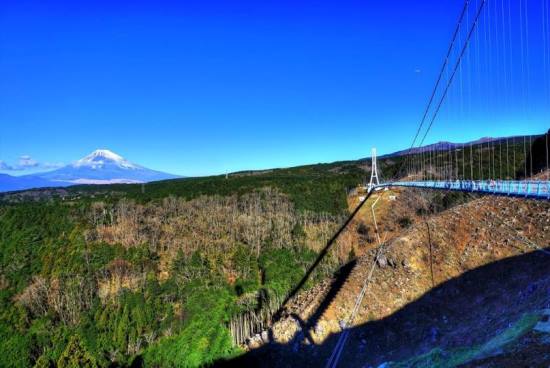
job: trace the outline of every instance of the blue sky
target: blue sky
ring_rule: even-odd
[[[0,12],[0,132],[0,171],[15,175],[48,169],[77,159],[98,148],[106,148],[147,167],[183,175],[208,175],[247,169],[259,169],[366,157],[374,145],[382,154],[408,147],[418,125],[464,1],[282,1],[79,2],[23,1],[4,3]],[[465,141],[487,136],[540,133],[549,127],[549,94],[544,88],[546,79],[541,22],[543,0],[528,1],[529,36],[521,41],[518,0],[496,0],[486,13],[486,30],[501,27],[499,12],[512,4],[511,44],[490,33],[484,48],[483,31],[459,79],[455,80],[449,98],[426,143],[442,140]],[[494,61],[476,70],[475,57]],[[468,19],[474,18],[473,6]]]

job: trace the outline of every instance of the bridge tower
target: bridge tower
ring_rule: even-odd
[[[376,148],[372,148],[371,153],[371,174],[370,181],[367,187],[368,192],[371,192],[375,185],[379,185],[379,179],[377,169],[377,159]]]

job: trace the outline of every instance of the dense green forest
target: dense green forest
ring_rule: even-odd
[[[0,327],[0,359],[6,367],[53,366],[65,367],[88,366],[196,366],[240,353],[227,326],[233,317],[246,312],[257,311],[266,300],[279,301],[296,284],[347,211],[346,190],[361,180],[359,173],[335,173],[328,175],[238,175],[228,178],[191,179],[172,182],[146,184],[144,196],[141,186],[117,186],[102,194],[91,188],[70,189],[79,194],[72,199],[52,197],[46,200],[6,203],[0,207],[0,237],[1,253],[0,274],[1,302]],[[324,268],[326,276],[343,260],[332,259]]]
[[[231,329],[238,317],[252,313],[264,316],[291,290],[348,213],[347,193],[365,180],[370,168],[369,159],[322,164],[258,172],[243,172],[222,176],[171,180],[140,185],[76,186],[64,189],[47,189],[2,195],[0,202],[0,367],[198,366],[241,353]],[[525,162],[533,149],[526,150],[521,139],[514,143],[503,141],[441,152],[382,158],[379,165],[382,175],[387,178],[403,176],[411,172],[428,177],[469,177],[473,171],[474,178],[521,177],[532,162],[535,170],[543,169],[540,159]],[[329,256],[307,286],[328,275],[353,255],[343,247]],[[539,157],[541,151],[539,139],[533,146]]]

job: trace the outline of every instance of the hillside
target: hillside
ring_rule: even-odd
[[[353,188],[363,181],[366,174],[364,168],[354,164],[335,163],[306,166],[288,169],[280,169],[258,174],[254,173],[237,173],[227,176],[218,176],[199,178],[188,178],[153,182],[145,184],[80,185],[57,190],[42,189],[10,193],[0,194],[0,201],[11,203],[23,202],[29,200],[57,199],[62,200],[94,200],[100,198],[107,201],[115,201],[121,198],[133,199],[142,203],[159,200],[171,196],[193,199],[203,195],[240,195],[269,186],[280,190],[289,196],[298,209],[333,213],[340,214],[347,211],[346,196],[346,191]]]
[[[76,197],[95,195],[130,197],[143,201],[174,195],[192,198],[202,194],[232,194],[245,192],[250,189],[273,184],[290,194],[314,187],[312,182],[319,180],[319,184],[332,186],[331,190],[344,186],[349,188],[364,180],[370,169],[370,158],[268,170],[235,172],[227,175],[173,179],[177,176],[148,169],[133,163],[108,150],[96,150],[89,155],[72,164],[50,172],[16,177],[0,175],[0,200],[7,197],[29,199],[43,198],[47,196]],[[468,143],[457,143],[443,142],[392,153],[379,157],[378,167],[380,178],[388,180],[402,178],[407,174],[404,170],[409,169],[409,174],[422,175],[436,179],[455,177],[479,179],[524,177],[527,168],[527,174],[536,173],[543,169],[544,159],[544,142],[540,142],[542,136],[519,136],[504,138],[484,138]],[[66,191],[27,190],[35,188],[69,187]],[[535,155],[537,161],[531,161],[530,154]],[[1,191],[20,191],[6,194]],[[331,183],[325,183],[328,176]],[[451,166],[443,165],[450,162]]]
[[[76,360],[79,366],[197,366],[231,359],[263,344],[264,334],[272,316],[358,202],[358,184],[364,182],[369,161],[352,161],[255,172],[241,172],[223,176],[179,179],[140,184],[84,185],[0,194],[0,362],[7,367],[64,366],[66,360]],[[362,310],[356,323],[368,323],[388,317],[432,288],[477,267],[528,251],[512,234],[496,226],[490,216],[503,210],[502,218],[517,218],[509,226],[534,242],[545,242],[547,214],[531,202],[488,199],[475,200],[466,195],[441,192],[396,191],[385,191],[376,213],[385,257],[373,277],[380,293],[369,295],[379,301]],[[310,337],[323,348],[325,340],[338,333],[341,320],[346,316],[378,244],[370,209],[372,197],[337,240],[335,245],[293,302],[294,315],[318,327]],[[292,319],[286,319],[274,330],[283,352],[294,334]],[[426,221],[433,235],[434,283],[427,275]],[[407,156],[380,161],[381,172],[397,174]],[[523,165],[520,161],[504,169],[510,173]],[[499,152],[492,147],[478,147],[479,151]],[[446,155],[459,156],[454,152],[440,152],[441,159]],[[291,345],[293,349],[302,349],[301,343]]]
[[[363,159],[259,171],[246,171],[217,176],[175,179],[132,184],[89,185],[75,185],[62,189],[48,188],[5,193],[0,193],[0,202],[14,203],[32,200],[57,199],[66,200],[93,200],[99,198],[109,201],[125,198],[129,198],[142,202],[161,199],[171,195],[191,199],[204,195],[238,195],[267,186],[275,187],[290,196],[299,209],[339,213],[347,211],[345,193],[353,189],[359,184],[364,182],[370,173],[370,158]],[[481,139],[479,143],[470,146],[432,151],[430,156],[419,153],[405,155],[389,156],[379,159],[378,168],[381,180],[393,180],[405,177],[408,165],[411,174],[440,179],[451,177],[469,177],[473,174],[473,179],[502,178],[513,179],[525,176],[525,171],[536,173],[543,169],[540,162],[545,153],[540,151],[540,142],[532,137],[533,150],[523,145],[530,140],[528,136],[489,140]],[[530,161],[530,153],[536,154],[536,161],[533,166]],[[443,166],[445,162],[453,162],[453,166]],[[420,168],[420,161],[424,161],[423,172]]]
[[[384,240],[381,254],[375,264],[366,295],[352,328],[340,366],[381,366],[389,367],[432,366],[450,367],[460,365],[492,367],[501,366],[546,366],[550,361],[548,345],[550,334],[535,329],[539,321],[545,321],[548,305],[550,253],[538,250],[537,245],[546,246],[550,241],[550,204],[502,198],[486,198],[471,200],[448,209],[418,216],[418,210],[425,204],[433,203],[433,199],[414,191],[404,190],[382,194],[377,219],[385,225],[380,231]],[[235,362],[254,365],[261,361],[263,366],[320,366],[326,363],[341,332],[341,322],[347,320],[372,266],[377,246],[373,240],[364,237],[371,231],[358,230],[361,223],[372,224],[372,216],[365,210],[350,228],[348,240],[362,255],[352,262],[342,267],[335,277],[322,283],[323,287],[304,293],[294,299],[286,313],[287,317],[274,326],[272,343],[253,350]],[[409,208],[388,199],[392,195],[402,198],[415,198],[416,207]]]
[[[60,366],[65,356],[81,359],[79,364],[127,366],[139,361],[148,366],[198,365],[238,353],[241,349],[233,344],[228,326],[233,319],[247,312],[264,311],[266,303],[274,307],[298,280],[317,252],[336,229],[346,211],[346,180],[353,180],[345,175],[331,177],[275,178],[235,177],[230,188],[218,185],[226,179],[198,181],[180,189],[190,197],[161,196],[162,186],[152,199],[135,200],[132,193],[93,192],[79,193],[65,189],[48,189],[7,196],[0,208],[0,303],[0,353],[2,366],[22,367],[56,364]],[[334,258],[321,276],[328,276],[340,263],[348,260],[347,253],[343,259]],[[224,193],[205,195],[209,190]],[[325,202],[312,201],[320,196]],[[276,188],[285,188],[289,195]]]

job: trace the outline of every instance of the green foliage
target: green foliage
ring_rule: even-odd
[[[57,362],[57,368],[96,368],[98,367],[97,363],[95,359],[88,351],[82,343],[78,335],[73,335],[70,340],[61,356]]]
[[[47,201],[27,202],[14,195],[0,196],[0,201],[19,198],[20,204],[0,204],[0,367],[47,367],[56,364],[61,367],[127,365],[139,360],[146,366],[199,366],[240,353],[233,345],[226,325],[235,315],[257,309],[264,300],[283,299],[301,279],[317,255],[304,246],[306,237],[303,227],[297,221],[291,232],[292,244],[274,245],[272,233],[252,252],[250,245],[231,240],[221,246],[222,251],[203,247],[191,254],[178,253],[171,261],[168,280],[158,277],[167,267],[152,249],[164,249],[144,244],[125,246],[95,241],[90,229],[90,205],[100,198],[106,208],[112,210],[117,201],[124,198],[140,203],[158,204],[171,195],[188,199],[211,195],[240,196],[268,187],[286,195],[298,211],[341,215],[348,211],[346,191],[364,181],[366,159],[355,161],[312,165],[261,172],[245,172],[224,176],[172,180],[145,184],[143,194],[141,185],[77,186],[68,188],[69,198],[63,199],[44,191]],[[536,170],[544,168],[545,144],[539,136],[531,149],[524,149],[522,138],[432,154],[432,162],[454,161],[454,171],[475,179],[496,177],[513,178],[525,175],[525,165]],[[38,293],[25,293],[38,278],[42,287],[52,287],[58,297],[56,307],[78,305],[84,287],[89,292],[86,304],[76,309],[75,318],[61,318],[59,311]],[[117,261],[137,282],[132,286],[122,283],[113,294],[100,300],[98,285],[109,281]],[[443,211],[464,200],[464,194],[435,192],[429,212]],[[406,156],[380,158],[379,167],[385,178],[398,177]],[[328,257],[312,276],[306,287],[334,270],[336,261]],[[42,303],[39,314],[22,301],[23,295],[33,303]],[[357,231],[362,238],[369,238],[369,228],[359,223]],[[108,227],[113,219],[112,212],[97,223]],[[403,217],[399,222],[404,228],[411,222]],[[161,217],[159,229],[169,226]],[[525,159],[531,150],[534,158]],[[427,164],[430,157],[421,156]],[[413,163],[420,155],[412,155]],[[356,257],[351,249],[349,258]]]
[[[141,194],[141,186],[78,187],[68,189],[72,193],[84,194],[81,198],[70,201],[27,202],[0,205],[0,281],[7,285],[0,293],[0,367],[46,367],[56,365],[63,367],[129,365],[139,357],[145,366],[199,366],[240,353],[233,343],[226,325],[236,314],[258,307],[257,296],[262,293],[283,296],[298,282],[315,257],[315,253],[304,248],[305,231],[298,223],[292,230],[292,243],[276,250],[268,236],[256,254],[246,243],[227,244],[224,255],[203,248],[189,255],[181,252],[174,257],[167,280],[159,281],[160,258],[147,243],[130,247],[91,240],[89,210],[91,202],[104,193],[103,201],[109,206],[122,197],[132,198],[139,202],[157,201],[171,194],[189,199],[204,195],[243,195],[264,187],[275,187],[288,195],[297,210],[341,214],[347,211],[346,189],[358,183],[363,172],[353,165],[339,164],[335,165],[314,165],[297,169],[286,169],[260,175],[244,173],[226,179],[222,177],[187,179],[147,184],[145,196]],[[37,278],[47,287],[61,288],[58,303],[72,304],[80,302],[77,297],[80,285],[92,285],[94,290],[89,302],[77,311],[77,318],[68,321],[60,318],[58,311],[45,300],[35,299],[44,306],[38,314],[17,299]],[[139,281],[138,286],[129,291],[124,284],[117,294],[100,300],[98,285],[110,277],[114,261],[127,263],[127,268]]]
[[[171,329],[179,329],[180,321],[175,318],[172,304],[163,302],[162,298],[168,294],[154,280],[150,280],[142,292],[135,292],[125,291],[118,299],[103,306],[99,305],[91,311],[89,322],[83,325],[83,332],[90,344],[91,349],[99,356],[108,356],[115,357],[118,362],[128,362],[128,358],[137,352],[139,347],[145,346],[149,338],[157,336],[161,332]]]
[[[143,244],[142,246],[131,248],[127,250],[123,253],[123,258],[130,262],[137,267],[140,271],[151,270],[155,270],[159,259],[158,255],[149,248],[147,244]]]
[[[232,346],[232,341],[228,331],[224,326],[230,316],[230,307],[234,302],[234,297],[229,289],[220,287],[208,287],[197,282],[189,292],[184,308],[187,322],[181,332],[173,336],[163,338],[144,352],[143,359],[145,366],[166,366],[197,367],[221,358],[232,356],[238,351]]]
[[[246,246],[239,244],[235,246],[235,250],[232,259],[233,267],[239,276],[234,287],[237,295],[241,295],[245,293],[254,292],[260,288],[260,272],[258,260],[253,253],[249,251]]]
[[[260,256],[260,266],[264,273],[264,287],[273,292],[280,297],[284,297],[300,280],[304,275],[307,268],[315,259],[315,253],[309,250],[301,248],[297,249],[288,249],[272,249],[265,252]]]
[[[29,337],[12,330],[8,325],[2,323],[0,326],[0,366],[5,367],[29,367],[31,364],[30,354],[31,350],[31,341]]]
[[[524,166],[518,170],[518,176],[523,177],[532,173],[536,174],[547,169],[549,164],[548,159],[549,161],[548,154],[550,151],[550,130],[543,135],[535,139],[532,143],[532,145],[527,155],[527,159]]]
[[[54,365],[52,361],[45,355],[41,355],[36,362],[34,366],[34,368],[54,368]]]
[[[194,252],[190,257],[186,257],[181,250],[180,250],[172,263],[172,274],[179,280],[180,278],[182,283],[186,282],[190,282],[197,279],[203,279],[209,276],[211,270],[210,270],[207,259],[203,257],[199,252]]]
[[[0,241],[2,251],[0,255],[0,269],[4,270],[4,275],[14,290],[19,290],[27,284],[31,275],[38,273],[42,267],[42,257],[49,250],[60,246],[62,240],[66,239],[66,235],[71,232],[73,225],[65,207],[45,204],[27,204],[22,206],[5,207],[0,214]]]
[[[115,259],[123,258],[126,253],[123,247],[115,245],[104,243],[91,243],[84,251],[85,255],[82,258],[92,270],[100,270],[103,268]]]
[[[226,196],[235,194],[240,195],[267,187],[275,188],[288,195],[298,210],[303,211],[324,212],[338,215],[347,211],[346,190],[355,186],[362,181],[366,173],[354,164],[335,163],[314,165],[288,169],[279,169],[260,174],[252,173],[241,173],[233,174],[228,177],[219,176],[179,179],[149,183],[145,185],[145,193],[141,192],[142,184],[111,185],[107,186],[75,186],[67,189],[74,194],[100,193],[129,198],[142,202],[147,202],[173,196],[191,199],[204,195],[219,195]]]

